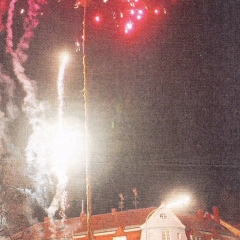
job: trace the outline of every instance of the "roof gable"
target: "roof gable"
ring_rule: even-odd
[[[180,228],[185,229],[185,227],[175,214],[170,210],[172,209],[167,208],[165,204],[162,204],[161,206],[150,213],[146,219],[146,222],[142,225],[141,226],[142,229],[148,228],[158,228],[169,227]]]

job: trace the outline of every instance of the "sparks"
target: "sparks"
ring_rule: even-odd
[[[22,8],[20,11],[20,14],[24,14],[25,12],[24,8],[23,10]]]
[[[102,5],[98,8],[95,6],[97,13],[93,11],[93,24],[95,25],[102,26],[108,22],[111,17],[114,22],[113,26],[117,27],[121,32],[125,32],[125,34],[134,33],[143,27],[143,23],[147,21],[149,17],[154,16],[162,15],[167,13],[166,9],[162,6],[149,6],[142,0],[122,0],[121,4],[116,4],[114,5],[107,0],[102,0]],[[92,0],[77,0],[75,4],[75,8],[89,6],[91,7]],[[109,8],[106,12],[104,8]],[[112,13],[109,17],[107,13]],[[131,21],[131,25],[130,23],[125,23]]]
[[[127,24],[126,22],[125,29],[125,33],[129,33],[129,31],[133,29],[133,23],[132,22],[128,22]]]
[[[79,52],[81,48],[80,43],[81,42],[77,41],[75,43],[76,50],[75,48],[76,52]]]
[[[59,72],[58,80],[57,84],[58,94],[58,100],[59,104],[58,111],[59,121],[60,127],[62,124],[63,111],[64,101],[64,84],[63,82],[64,78],[64,74],[66,65],[68,58],[69,57],[65,54],[64,53],[62,60]]]
[[[67,195],[66,188],[68,181],[67,172],[66,174],[67,169],[68,151],[66,151],[66,145],[69,140],[64,130],[63,123],[63,118],[64,96],[64,78],[65,70],[68,58],[68,56],[66,53],[62,55],[62,60],[60,65],[58,79],[57,83],[58,97],[58,124],[55,135],[53,138],[52,149],[52,155],[54,166],[55,173],[57,177],[58,182],[57,186],[57,190],[53,200],[50,206],[47,210],[49,216],[52,217],[58,209],[59,204],[60,206],[60,216],[62,217],[62,221],[64,224],[66,217],[65,213],[66,207]]]

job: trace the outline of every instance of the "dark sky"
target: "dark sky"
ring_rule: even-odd
[[[99,209],[98,204],[105,212],[105,207],[117,206],[118,192],[123,192],[131,199],[131,189],[136,186],[140,193],[140,205],[147,206],[154,204],[158,205],[165,195],[176,188],[186,188],[195,193],[207,206],[222,205],[223,191],[226,187],[239,196],[239,133],[238,60],[239,43],[238,22],[238,10],[236,2],[206,1],[184,1],[174,4],[168,3],[168,14],[165,18],[158,21],[149,21],[135,38],[126,40],[114,35],[102,33],[93,33],[96,39],[89,39],[89,74],[91,94],[90,103],[91,114],[90,127],[92,134],[94,148],[92,157],[95,185],[93,185],[94,209]],[[108,185],[107,193],[102,190],[102,183]],[[105,197],[104,203],[96,204]],[[114,121],[114,129],[110,126]]]
[[[89,82],[89,130],[91,137],[90,150],[93,202],[93,214],[109,212],[111,208],[118,208],[119,192],[125,196],[125,209],[134,208],[132,188],[137,188],[139,195],[139,207],[157,206],[176,189],[186,189],[195,197],[197,204],[208,210],[214,205],[218,205],[223,216],[227,219],[239,220],[240,175],[239,100],[240,31],[239,27],[240,5],[238,0],[183,0],[169,1],[152,1],[147,4],[160,3],[166,7],[168,13],[158,18],[150,17],[132,37],[124,37],[110,20],[98,28],[93,26],[91,21],[87,21],[86,37],[87,75]],[[60,3],[53,1],[44,7],[44,14],[39,19],[39,24],[30,45],[29,58],[25,65],[26,74],[37,83],[37,97],[48,104],[46,115],[50,122],[56,115],[56,78],[59,66],[58,53],[64,50],[70,52],[70,58],[65,75],[65,102],[64,111],[66,117],[80,126],[79,131],[83,132],[84,112],[82,51],[75,52],[75,41],[81,39],[83,8],[75,10],[69,1]],[[81,199],[86,199],[85,190],[85,180],[84,157],[80,156],[69,174],[69,216],[79,216]],[[25,135],[25,139],[14,143],[23,149],[27,141],[28,131],[22,124],[25,120],[17,120],[13,134]],[[5,33],[1,32],[1,57],[6,72],[11,72],[10,57],[4,54]],[[21,33],[21,16],[16,16],[14,25],[16,42]],[[99,3],[88,8],[89,19],[99,6]],[[17,86],[17,99],[22,97],[21,86]],[[101,9],[104,14],[108,14],[109,9]],[[24,1],[19,1],[19,5],[24,5]]]

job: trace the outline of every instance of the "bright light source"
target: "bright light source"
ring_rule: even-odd
[[[61,61],[62,65],[64,65],[65,66],[69,58],[69,57],[68,53],[65,52],[61,54]]]
[[[159,15],[160,12],[159,9],[155,8],[157,9],[154,9],[154,13],[155,15]]]
[[[183,195],[181,196],[180,196],[176,199],[167,204],[167,207],[170,208],[174,208],[184,206],[190,203],[190,197],[186,195],[185,196]]]
[[[98,14],[94,16],[94,19],[93,19],[96,24],[98,24],[102,22],[102,16],[99,14]]]
[[[100,16],[95,16],[95,21],[98,22],[100,21]]]
[[[69,167],[77,167],[74,166],[79,158],[84,153],[85,145],[84,134],[82,134],[77,130],[81,125],[70,122],[68,123],[64,123],[60,129],[58,123],[54,126],[49,126],[48,133],[48,140],[47,138],[48,146],[48,150],[49,158],[51,161],[51,170],[57,175],[59,179],[64,178]]]
[[[129,33],[129,31],[133,29],[133,23],[131,22],[127,22],[125,26],[125,33]]]

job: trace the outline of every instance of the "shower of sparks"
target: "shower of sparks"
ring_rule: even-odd
[[[167,13],[167,11],[165,7],[161,5],[147,4],[142,0],[116,0],[114,5],[112,1],[102,0],[102,4],[100,1],[98,8],[96,2],[95,2],[93,13],[92,20],[93,24],[100,26],[106,23],[110,23],[111,20],[114,26],[118,28],[120,32],[124,32],[127,35],[134,33],[138,29],[142,26],[144,22],[146,22],[148,18],[151,18],[155,16],[158,17]],[[75,8],[79,8],[80,6],[84,7],[88,6],[91,8],[93,1],[87,0],[77,0],[75,4]]]
[[[64,78],[65,70],[68,59],[68,58],[67,54],[64,54],[62,58],[62,60],[59,71],[58,79],[57,83],[58,97],[58,116],[59,124],[60,128],[62,128],[63,116],[64,98]]]
[[[66,160],[68,159],[64,159],[67,157],[66,154],[62,154],[61,148],[62,150],[65,146],[64,142],[67,140],[64,135],[63,126],[63,117],[64,97],[64,78],[65,70],[68,59],[68,58],[67,54],[63,54],[62,61],[60,66],[58,80],[57,84],[58,94],[58,105],[59,103],[58,110],[58,120],[59,122],[58,131],[60,135],[58,139],[63,139],[63,143],[58,141],[59,145],[57,151],[60,152],[59,157],[59,162],[61,170],[60,169],[58,180],[60,183],[60,188],[62,188],[62,191],[60,203],[60,215],[62,219],[63,224],[67,216],[65,215],[67,200],[67,194],[66,187],[68,180],[68,178],[66,172]]]
[[[64,54],[60,65],[57,84],[58,96],[58,123],[55,135],[52,142],[53,149],[52,150],[52,155],[54,166],[54,170],[58,181],[56,193],[53,200],[51,205],[48,209],[48,215],[53,216],[60,205],[60,215],[62,219],[62,223],[64,224],[66,217],[65,213],[67,201],[67,194],[66,187],[68,182],[67,171],[67,162],[69,159],[68,149],[66,147],[70,141],[68,132],[64,130],[63,118],[64,96],[64,78],[65,70],[68,58],[67,54]]]

